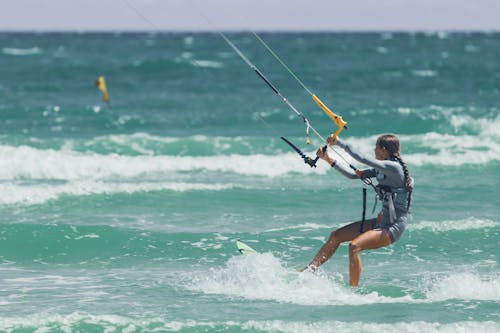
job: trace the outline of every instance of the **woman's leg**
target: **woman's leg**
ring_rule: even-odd
[[[361,221],[355,222],[337,229],[331,233],[328,240],[320,249],[316,255],[310,263],[300,271],[303,271],[307,269],[314,271],[320,266],[326,262],[335,252],[340,244],[344,242],[350,241],[354,239],[360,235],[360,231]],[[372,220],[366,220],[363,225],[363,229],[367,230],[371,229],[372,224]]]
[[[375,249],[386,246],[390,245],[392,242],[390,235],[388,231],[384,229],[373,229],[361,234],[352,240],[349,246],[349,264],[350,286],[354,287],[358,286],[359,281],[362,268],[361,263],[360,255],[360,251],[368,249]]]

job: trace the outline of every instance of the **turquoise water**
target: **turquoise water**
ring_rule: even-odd
[[[403,155],[416,182],[413,204],[413,220],[399,242],[390,247],[362,253],[363,271],[359,289],[348,288],[347,245],[342,245],[335,256],[315,274],[296,272],[311,259],[333,229],[361,217],[361,183],[344,178],[323,164],[312,170],[278,138],[284,134],[310,155],[323,143],[315,137],[305,146],[305,126],[216,34],[29,34],[1,33],[0,38],[0,112],[3,117],[0,134],[0,331],[4,332],[340,332],[500,332],[499,203],[497,195],[500,166],[500,34],[312,34],[265,34],[261,35],[316,95],[349,122],[342,139],[371,156],[377,135],[387,132],[396,133],[402,141]],[[251,34],[228,35],[324,137],[336,128],[307,94]],[[106,77],[112,108],[106,107],[93,83],[99,74]],[[240,238],[259,251],[258,255],[239,255],[233,242]]]

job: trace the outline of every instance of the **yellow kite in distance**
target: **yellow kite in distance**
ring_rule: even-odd
[[[109,96],[107,90],[105,81],[104,76],[100,76],[96,79],[95,83],[96,87],[101,91],[102,95],[102,100],[108,104],[109,107],[110,105],[110,101]]]

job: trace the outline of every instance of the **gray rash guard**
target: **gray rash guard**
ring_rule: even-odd
[[[408,191],[406,188],[406,183],[403,169],[400,163],[396,160],[377,160],[373,158],[368,158],[352,150],[350,146],[337,139],[336,145],[344,150],[357,161],[372,168],[361,169],[361,177],[366,178],[376,178],[380,188],[386,188],[389,191],[382,191],[382,195],[379,195],[379,199],[383,201],[382,210],[377,219],[366,220],[372,223],[373,228],[380,228],[388,230],[391,238],[393,242],[397,241],[406,228],[408,216],[407,208],[408,200]],[[351,169],[342,164],[336,163],[334,167],[338,172],[351,179],[359,179],[360,177]]]

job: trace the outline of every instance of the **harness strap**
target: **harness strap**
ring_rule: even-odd
[[[410,190],[408,193],[407,211],[407,213],[410,213],[410,208],[412,195],[412,191]]]
[[[352,165],[348,165],[351,167],[362,181],[363,183],[363,190],[362,188],[363,194],[363,205],[362,218],[360,228],[360,233],[364,233],[364,223],[366,219],[366,201],[367,189],[367,185],[370,185],[377,193],[377,189],[370,178],[365,178],[362,173],[361,170],[357,169]]]
[[[363,233],[363,229],[366,215],[366,198],[367,192],[366,185],[364,185],[362,190],[363,194],[363,204],[362,219],[360,227],[360,233]]]
[[[372,210],[372,214],[374,213],[376,208],[378,199],[386,203],[386,207],[388,210],[390,223],[393,224],[397,217],[396,209],[394,203],[393,195],[400,195],[404,192],[407,196],[407,205],[406,210],[408,214],[411,203],[412,190],[405,189],[406,191],[402,188],[398,188],[394,189],[388,186],[379,185],[375,186],[372,181],[368,178],[363,178],[360,170],[356,169],[356,174],[360,177],[364,184],[363,187],[363,205],[362,218],[360,228],[360,233],[364,233],[364,223],[366,219],[366,189],[367,185],[372,186],[376,193],[375,201]],[[351,166],[353,169],[355,168]],[[413,184],[413,178],[412,181]]]
[[[393,224],[397,217],[396,210],[394,203],[394,197],[398,195],[403,195],[403,194],[407,195],[407,205],[406,210],[409,214],[409,209],[411,202],[411,191],[402,191],[401,188],[394,189],[387,186],[377,185],[377,197],[385,203],[385,206],[388,210],[390,223]]]
[[[372,208],[372,210],[371,214],[373,215],[376,209],[378,202],[378,193],[375,194],[374,204]]]
[[[384,198],[388,203],[389,217],[391,225],[395,221],[397,216],[393,200],[392,193],[386,193],[386,194]]]

